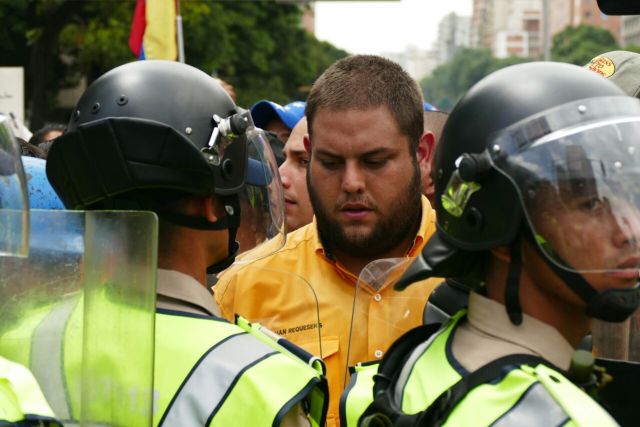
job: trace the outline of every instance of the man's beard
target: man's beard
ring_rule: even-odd
[[[380,218],[369,233],[347,233],[340,222],[331,217],[329,209],[337,209],[337,206],[325,207],[319,197],[311,182],[311,174],[307,172],[307,184],[310,198],[314,211],[321,240],[327,250],[337,249],[353,256],[368,258],[377,258],[392,250],[404,241],[412,238],[416,235],[421,219],[421,186],[420,175],[417,163],[413,162],[414,173],[411,180],[406,187],[394,193],[398,195],[390,204],[390,213]],[[349,198],[342,203],[362,200],[356,196]],[[370,203],[366,205],[374,208]]]

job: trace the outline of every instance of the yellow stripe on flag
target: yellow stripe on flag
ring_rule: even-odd
[[[155,59],[176,60],[177,56],[176,35],[176,29],[175,0],[146,0],[146,26],[143,41],[145,59]]]

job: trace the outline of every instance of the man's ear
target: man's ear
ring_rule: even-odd
[[[309,134],[305,134],[303,137],[303,141],[304,147],[306,151],[310,156],[311,154],[311,140],[310,142]]]
[[[425,131],[421,137],[418,144],[417,151],[417,159],[419,163],[424,162],[428,163],[430,165],[433,159],[436,143],[436,138],[434,134],[429,131]]]
[[[208,196],[200,199],[200,203],[201,216],[205,217],[207,221],[212,222],[212,223],[218,221],[218,216],[216,213],[218,210],[218,203],[219,203],[218,199],[212,196]]]
[[[423,133],[420,139],[417,147],[416,154],[421,176],[422,188],[423,193],[429,197],[432,197],[434,192],[433,185],[433,181],[431,177],[431,166],[436,142],[435,135],[429,131]]]

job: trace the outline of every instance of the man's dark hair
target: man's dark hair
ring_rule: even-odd
[[[44,139],[47,134],[52,131],[58,131],[64,133],[66,129],[65,125],[57,123],[51,123],[46,125],[34,133],[30,139],[29,138],[29,143],[33,145],[38,146],[43,143],[48,141]]]
[[[396,63],[382,57],[370,55],[356,55],[339,60],[329,67],[314,83],[307,99],[305,113],[307,117],[309,134],[312,139],[313,120],[320,109],[339,111],[351,109],[359,109],[363,110],[383,106],[388,108],[395,120],[401,133],[409,137],[411,149],[414,153],[423,131],[423,102],[420,90],[415,80]]]

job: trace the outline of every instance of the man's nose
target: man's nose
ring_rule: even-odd
[[[288,176],[286,164],[287,164],[286,161],[280,166],[279,171],[281,181],[283,188],[287,189],[291,187],[291,181]]]
[[[640,240],[640,211],[634,206],[632,206],[625,202],[626,203],[619,203],[617,207],[616,212],[611,214],[611,220],[614,225],[612,237],[615,245],[621,247],[627,245],[632,245],[636,246]]]
[[[342,180],[342,190],[347,193],[358,193],[363,191],[365,187],[366,178],[364,173],[358,165],[353,162],[347,162],[345,165]]]

